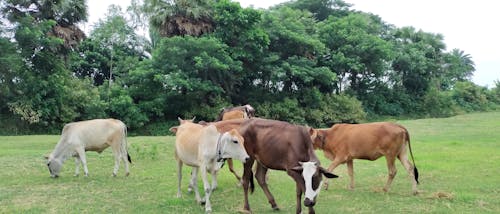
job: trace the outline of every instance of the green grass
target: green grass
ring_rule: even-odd
[[[339,166],[334,172],[342,177],[331,182],[329,190],[321,192],[315,207],[318,213],[500,213],[500,112],[492,112],[463,115],[450,118],[397,121],[407,127],[411,133],[413,151],[420,174],[419,196],[411,195],[411,184],[403,167],[398,163],[398,173],[388,194],[381,190],[387,178],[387,170],[384,157],[374,162],[357,160],[354,165],[356,187],[354,191],[347,190],[348,178],[345,165]],[[130,177],[125,177],[122,165],[118,177],[112,177],[113,159],[110,148],[101,154],[87,152],[89,177],[73,177],[74,163],[72,159],[66,161],[59,179],[51,179],[43,157],[52,151],[60,136],[43,136],[0,136],[0,213],[204,213],[203,207],[196,204],[193,194],[187,193],[187,186],[190,172],[190,168],[184,166],[182,187],[183,198],[176,198],[176,165],[174,159],[174,137],[129,137],[129,150],[133,161]],[[220,173],[218,189],[214,192],[211,198],[214,213],[235,213],[241,210],[243,205],[243,192],[225,166]],[[295,213],[295,183],[283,172],[270,170],[269,185],[283,213]],[[254,213],[273,213],[261,189],[257,186],[255,193],[250,196],[250,205]],[[325,167],[331,162],[325,159],[322,152],[317,153]],[[236,163],[237,171],[241,172],[241,163]]]

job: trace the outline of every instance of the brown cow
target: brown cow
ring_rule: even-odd
[[[279,210],[274,198],[268,188],[265,177],[268,169],[280,170],[284,171],[296,181],[296,212],[301,214],[301,199],[303,192],[305,196],[304,203],[309,209],[309,213],[314,213],[314,206],[316,202],[316,198],[319,192],[323,175],[329,178],[333,178],[337,176],[328,172],[320,166],[320,163],[314,152],[310,135],[307,128],[280,121],[253,118],[244,121],[239,130],[245,141],[244,145],[247,152],[251,159],[244,163],[243,185],[245,202],[244,207],[245,211],[250,212],[248,197],[248,188],[253,192],[254,188],[252,166],[257,159],[257,167],[255,176],[273,209]]]
[[[255,110],[251,105],[247,104],[247,105],[228,108],[223,108],[219,114],[219,115],[216,121],[219,121],[233,119],[246,118],[250,118],[255,117]]]
[[[354,189],[353,166],[353,159],[357,159],[376,160],[382,156],[386,157],[389,174],[387,182],[383,191],[388,191],[393,180],[396,174],[395,159],[398,158],[406,169],[411,178],[413,185],[413,193],[417,195],[418,172],[415,165],[410,143],[410,137],[407,129],[400,125],[387,122],[376,122],[378,123],[354,124],[336,124],[328,129],[312,129],[312,136],[314,148],[323,150],[326,158],[333,160],[327,171],[332,172],[339,164],[347,163],[348,171],[350,178],[350,189]],[[408,146],[413,161],[413,165],[409,162],[406,147]],[[325,190],[328,186],[327,181],[325,183]]]

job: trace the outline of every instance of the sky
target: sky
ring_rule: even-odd
[[[399,27],[410,26],[425,32],[442,34],[448,51],[456,48],[471,56],[476,69],[472,78],[473,82],[481,86],[493,87],[495,80],[500,82],[500,30],[498,26],[500,2],[493,0],[460,1],[430,0],[343,0],[353,5],[352,9],[375,14],[381,17],[385,22]],[[124,10],[130,4],[130,0],[88,0],[89,21],[84,27],[84,31],[88,32],[94,22],[105,16],[109,4],[119,4]],[[238,0],[242,7],[266,8],[287,1],[285,0]]]

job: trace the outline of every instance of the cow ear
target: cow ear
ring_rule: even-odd
[[[309,127],[309,131],[310,137],[314,144],[314,142],[318,134],[318,132],[313,128]]]
[[[176,134],[177,130],[178,130],[178,126],[173,126],[175,127],[172,127],[168,130],[170,131],[175,134]]]
[[[326,177],[329,178],[338,178],[338,176],[334,174],[329,172],[325,169],[323,167],[319,167],[320,172]]]

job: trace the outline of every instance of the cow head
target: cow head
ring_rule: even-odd
[[[319,193],[321,188],[322,178],[323,175],[328,178],[337,178],[338,176],[334,174],[328,172],[317,163],[319,162],[312,161],[307,162],[299,162],[300,165],[291,169],[301,172],[302,176],[304,180],[305,188],[305,192],[304,205],[308,207],[314,206],[316,202],[316,198]]]
[[[47,156],[47,166],[51,175],[52,178],[56,178],[59,177],[59,173],[62,166],[62,164],[61,160],[53,158],[52,154],[51,156],[50,154],[48,158]]]
[[[249,158],[249,156],[246,151],[244,145],[244,138],[240,135],[238,131],[234,129],[233,129],[228,132],[223,133],[220,140],[221,141],[222,149],[222,158],[234,158],[239,160],[243,162],[244,164]]]
[[[245,107],[245,110],[248,116],[248,118],[256,117],[255,116],[255,110],[251,105],[247,104],[243,107]]]

